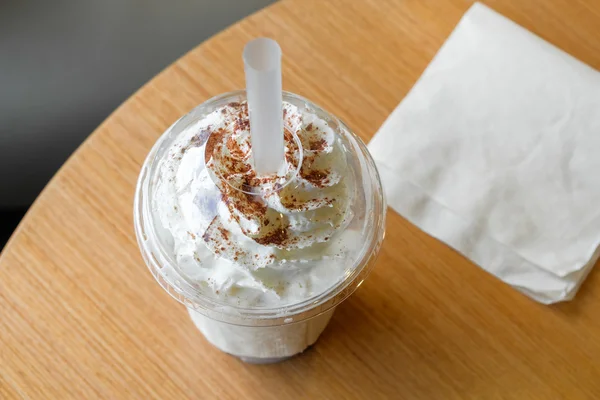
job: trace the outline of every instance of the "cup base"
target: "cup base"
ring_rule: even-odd
[[[270,364],[284,361],[302,352],[315,343],[333,315],[334,309],[329,310],[322,314],[304,321],[276,326],[244,326],[228,324],[220,321],[214,320],[192,309],[188,308],[189,315],[196,326],[210,343],[222,351],[238,358],[245,362],[255,364]]]
[[[277,358],[269,358],[247,357],[239,357],[235,356],[238,358],[242,361],[249,364],[258,364],[256,365],[265,364],[272,364],[282,362],[290,359],[296,356],[294,355],[290,356]]]

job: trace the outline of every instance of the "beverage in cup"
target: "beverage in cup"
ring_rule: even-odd
[[[303,351],[315,342],[328,323],[336,307],[360,285],[372,268],[383,239],[385,219],[385,203],[377,170],[365,144],[337,118],[305,98],[281,91],[280,82],[271,93],[257,95],[247,72],[247,90],[226,93],[205,102],[177,121],[158,139],[142,167],[135,195],[134,223],[140,249],[151,272],[165,290],[186,306],[192,320],[208,341],[221,350],[248,362],[261,363],[280,361]],[[268,80],[255,79],[263,87],[270,87]]]

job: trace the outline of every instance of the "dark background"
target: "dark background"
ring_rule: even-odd
[[[22,216],[48,181],[74,150],[108,115],[142,85],[175,60],[211,36],[240,19],[276,1],[274,0],[0,0],[0,250]]]

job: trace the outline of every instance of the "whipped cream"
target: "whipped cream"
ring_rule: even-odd
[[[253,169],[247,103],[230,103],[189,126],[176,138],[167,155],[160,161],[158,177],[155,187],[153,210],[163,228],[164,242],[171,244],[180,275],[205,294],[238,306],[280,306],[295,303],[323,292],[345,277],[345,261],[348,250],[357,247],[361,236],[351,229],[345,229],[352,218],[352,202],[355,185],[354,176],[347,173],[346,157],[340,139],[326,121],[289,103],[284,103],[285,147],[285,161],[278,173],[270,176],[257,176]]]

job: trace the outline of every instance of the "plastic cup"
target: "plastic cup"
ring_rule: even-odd
[[[210,343],[221,350],[252,363],[265,363],[281,361],[300,353],[316,342],[319,336],[327,325],[336,307],[359,287],[372,269],[379,251],[384,235],[386,207],[378,172],[365,144],[340,120],[308,100],[284,91],[283,100],[309,113],[314,113],[331,127],[340,141],[348,164],[347,173],[352,175],[356,184],[353,189],[352,219],[345,229],[356,231],[357,242],[352,244],[353,250],[352,256],[344,260],[344,270],[328,289],[292,304],[264,307],[243,307],[230,304],[210,295],[179,267],[153,209],[153,199],[154,188],[159,178],[159,163],[180,133],[212,112],[232,102],[241,102],[246,100],[245,90],[221,94],[200,105],[174,123],[158,140],[148,155],[141,170],[135,194],[134,215],[134,224],[139,246],[144,259],[154,277],[169,294],[187,307],[192,320]]]

